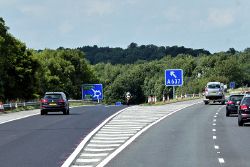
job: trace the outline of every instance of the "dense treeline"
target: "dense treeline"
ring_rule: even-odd
[[[5,24],[4,20],[0,17],[0,101],[15,100],[27,100],[36,98],[40,98],[43,93],[47,91],[64,91],[73,99],[81,99],[81,85],[87,83],[102,83],[104,86],[104,101],[107,103],[113,103],[117,101],[125,102],[125,92],[132,92],[132,103],[142,103],[146,101],[147,96],[156,95],[159,101],[164,96],[172,96],[172,87],[166,87],[164,84],[164,73],[165,69],[183,69],[184,73],[184,86],[176,88],[176,94],[194,93],[198,93],[202,92],[206,83],[210,81],[220,81],[227,84],[232,81],[236,82],[237,87],[250,84],[250,49],[248,48],[241,52],[239,52],[232,48],[225,52],[211,54],[204,50],[195,50],[182,47],[157,47],[153,45],[139,46],[133,42],[127,49],[113,48],[83,47],[89,56],[94,55],[93,60],[87,61],[83,52],[77,49],[68,49],[60,48],[56,50],[47,49],[39,51],[28,49],[26,45],[8,33],[8,28]],[[90,66],[89,61],[95,64]]]
[[[202,54],[210,55],[210,52],[203,49],[194,49],[182,47],[175,46],[169,47],[170,46],[165,47],[163,46],[159,47],[154,45],[143,45],[139,46],[135,43],[131,43],[126,49],[119,48],[99,47],[95,45],[93,47],[89,46],[86,46],[78,48],[78,49],[82,51],[86,54],[86,58],[90,61],[91,64],[103,63],[120,64],[132,64],[136,62],[136,61],[143,60],[148,61],[160,59],[164,57],[166,55],[170,55],[173,57],[175,57],[180,54],[188,54],[195,57]]]
[[[25,99],[33,98],[33,92],[35,92],[37,81],[35,77],[34,77],[37,71],[38,66],[38,62],[33,57],[31,51],[26,48],[25,44],[21,42],[14,37],[8,33],[8,28],[5,24],[4,20],[0,17],[0,99],[15,99],[21,97]]]
[[[105,86],[105,101],[108,103],[113,103],[117,100],[124,102],[125,100],[125,94],[128,90],[133,95],[132,102],[135,103],[142,103],[146,101],[147,97],[152,95],[157,96],[158,100],[161,100],[163,96],[172,96],[172,87],[165,87],[164,74],[165,69],[183,69],[184,73],[184,86],[175,88],[178,95],[183,94],[202,93],[207,82],[214,81],[219,81],[228,85],[231,81],[236,82],[236,86],[244,86],[250,84],[250,50],[247,49],[243,52],[236,52],[233,54],[230,52],[223,52],[214,54],[210,56],[206,55],[200,55],[199,57],[195,57],[186,54],[178,55],[177,57],[167,56],[159,60],[147,62],[139,62],[135,64],[125,65],[114,65],[102,63],[93,65],[98,77]]]
[[[51,50],[47,49],[39,52],[32,50],[26,48],[25,44],[18,40],[9,33],[8,32],[8,28],[5,24],[4,20],[0,17],[0,101],[17,100],[28,100],[38,98],[46,91],[64,91],[72,98],[76,99],[81,97],[81,85],[84,83],[94,83],[98,82],[84,56],[84,54],[80,51],[75,49]]]

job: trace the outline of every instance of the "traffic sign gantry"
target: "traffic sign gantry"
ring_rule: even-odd
[[[102,84],[83,84],[82,87],[82,99],[85,100],[83,99],[88,100],[98,100],[98,101],[103,99],[103,88]]]
[[[165,70],[165,85],[168,86],[182,86],[183,84],[183,70],[181,69],[169,69]]]

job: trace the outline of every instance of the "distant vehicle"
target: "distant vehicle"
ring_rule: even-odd
[[[244,94],[250,94],[250,91],[245,91]]]
[[[238,105],[240,101],[241,101],[244,96],[244,94],[233,94],[229,96],[228,99],[227,103],[226,104],[226,115],[227,117],[231,115],[229,114],[237,114],[238,109]]]
[[[61,92],[46,92],[42,100],[41,101],[41,107],[40,105],[41,112],[40,110],[41,115],[47,114],[49,112],[59,112],[59,111],[63,112],[64,115],[68,115],[69,113],[69,103],[66,97],[65,93]]]
[[[243,126],[245,124],[243,123],[250,122],[250,95],[248,94],[246,95],[245,95],[241,101],[241,102],[238,109],[238,124],[239,126]]]
[[[204,97],[205,95],[204,103],[207,104],[211,103],[211,102],[215,103],[216,102],[220,102],[221,104],[225,104],[225,99],[224,84],[220,82],[208,82],[205,88],[205,90]]]

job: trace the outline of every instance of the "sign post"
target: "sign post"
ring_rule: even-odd
[[[82,87],[82,100],[94,100],[92,101],[97,100],[98,102],[99,103],[103,98],[103,88],[102,84],[83,84]]]
[[[165,70],[165,85],[168,86],[173,86],[173,98],[175,98],[175,86],[182,86],[183,84],[183,70],[181,69],[169,69]]]

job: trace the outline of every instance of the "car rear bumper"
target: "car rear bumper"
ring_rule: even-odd
[[[48,111],[52,112],[65,111],[66,109],[66,107],[64,106],[52,106],[54,107],[50,106],[41,106],[40,110],[41,109],[43,111]]]
[[[205,100],[216,100],[220,101],[225,100],[224,97],[225,96],[217,95],[207,95],[206,97],[205,95]]]
[[[240,114],[239,117],[240,117],[242,121],[246,122],[250,122],[250,114]]]
[[[226,106],[226,110],[230,112],[231,113],[235,113],[236,114],[238,110],[238,107],[236,106]]]

